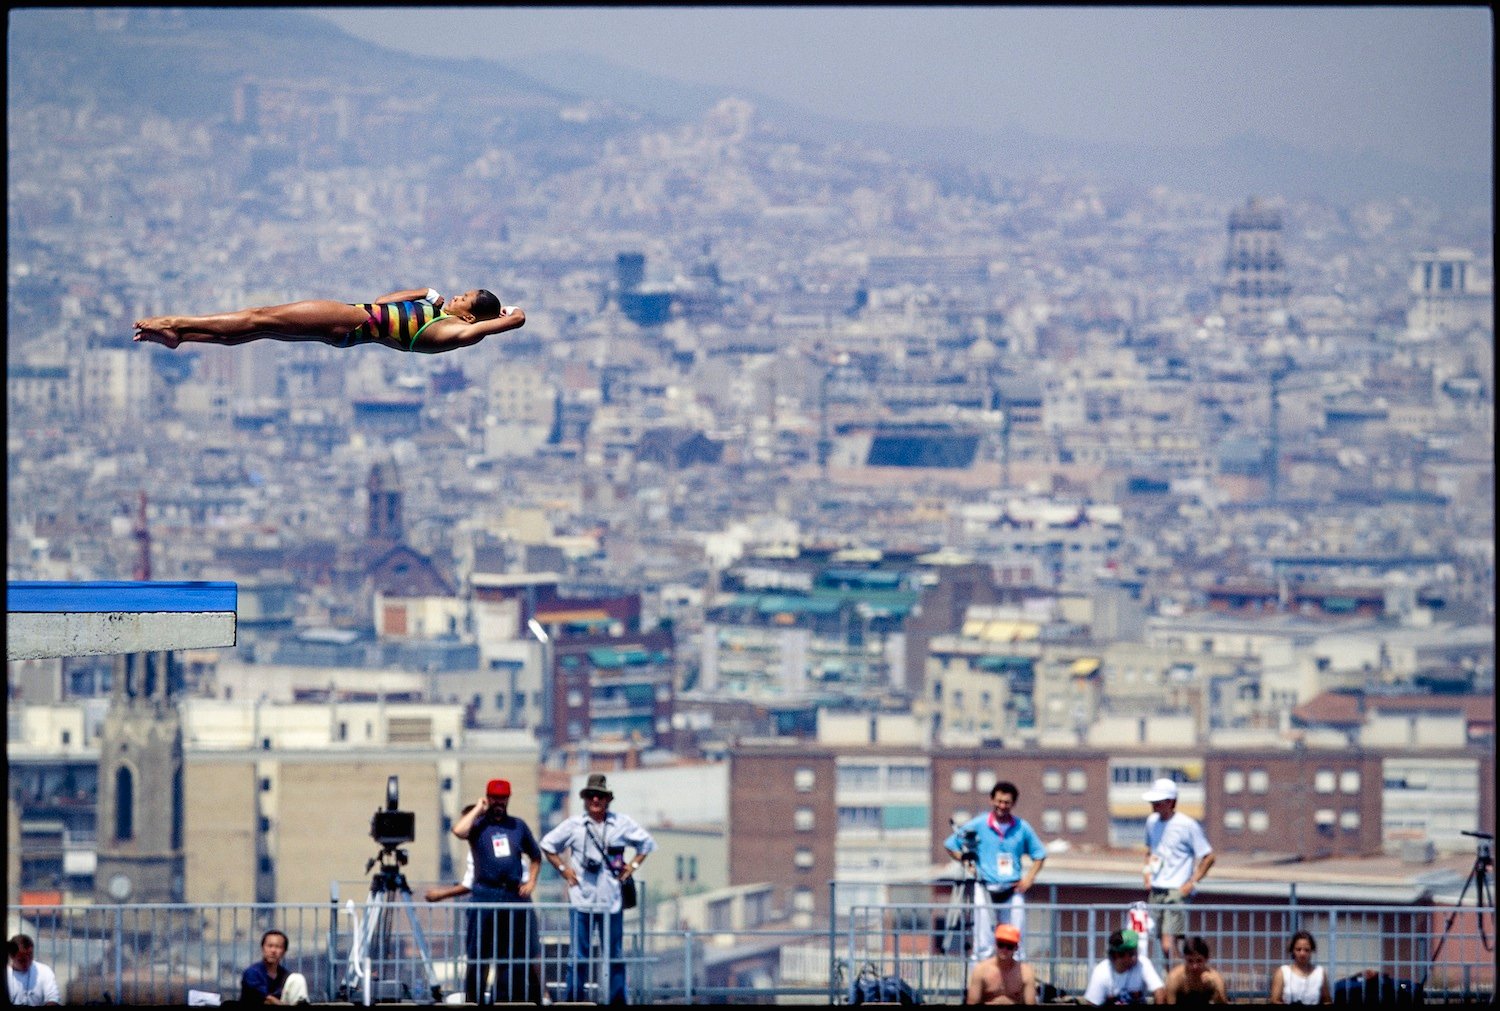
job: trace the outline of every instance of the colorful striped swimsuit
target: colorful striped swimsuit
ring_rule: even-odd
[[[403,350],[414,351],[416,341],[422,331],[431,323],[449,316],[425,301],[402,301],[387,304],[361,303],[354,305],[367,313],[367,320],[351,332],[344,346],[375,342],[385,343],[385,339],[395,340]]]

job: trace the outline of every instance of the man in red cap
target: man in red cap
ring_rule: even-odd
[[[965,1004],[1037,1004],[1037,989],[1034,972],[1029,964],[1018,961],[1016,957],[1021,937],[1020,931],[1015,925],[1001,924],[994,929],[995,951],[993,958],[977,962],[971,972],[968,982],[965,999]]]
[[[468,929],[466,987],[466,1000],[478,1004],[487,984],[490,964],[499,959],[499,1001],[540,1000],[541,994],[527,995],[528,963],[536,933],[534,914],[529,907],[543,856],[528,824],[508,814],[511,786],[507,780],[495,779],[488,782],[485,794],[452,827],[453,835],[468,841],[475,871],[469,901],[474,904]],[[486,904],[505,904],[507,908],[497,908]]]

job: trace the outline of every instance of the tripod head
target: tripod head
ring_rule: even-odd
[[[1461,831],[1462,835],[1476,838],[1476,863],[1485,868],[1493,866],[1493,861],[1490,842],[1495,838],[1492,834],[1475,831]]]
[[[402,868],[408,861],[407,851],[398,847],[394,844],[383,844],[381,851],[367,861],[365,872],[369,873],[379,865],[371,880],[371,891],[392,893],[406,891],[406,882]]]

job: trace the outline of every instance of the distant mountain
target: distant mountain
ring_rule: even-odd
[[[236,82],[243,76],[335,79],[350,86],[390,89],[394,80],[413,96],[430,93],[445,101],[484,101],[554,109],[572,97],[493,61],[476,59],[438,59],[403,53],[397,38],[387,47],[374,47],[320,18],[286,9],[222,8],[64,8],[10,11],[7,71],[9,104],[61,99],[92,104],[107,111],[145,107],[168,117],[213,118],[227,110]]]
[[[1446,171],[1403,162],[1369,151],[1328,156],[1246,132],[1217,144],[1191,147],[1091,143],[1041,135],[999,122],[992,131],[907,127],[829,118],[763,94],[732,92],[755,105],[764,118],[793,134],[820,140],[856,140],[917,162],[981,163],[1006,174],[1027,175],[1050,169],[1146,186],[1165,185],[1235,202],[1253,194],[1324,199],[1336,205],[1399,196],[1424,197],[1450,209],[1493,205],[1493,181],[1491,173]],[[589,54],[557,52],[514,57],[509,63],[534,80],[671,118],[696,118],[731,92],[630,69]]]

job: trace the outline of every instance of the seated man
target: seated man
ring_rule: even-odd
[[[1019,928],[1009,924],[1001,924],[994,929],[994,957],[977,963],[970,974],[964,1003],[969,1004],[1037,1004],[1037,988],[1033,969],[1030,965],[1017,961],[1016,957],[1021,937]]]
[[[251,965],[243,972],[240,1003],[246,1005],[275,1004],[308,1004],[308,992],[305,979],[301,973],[289,973],[281,963],[288,949],[288,937],[279,930],[273,929],[265,932],[261,939],[262,960]]]
[[[1165,995],[1164,983],[1149,960],[1138,956],[1139,937],[1134,930],[1117,930],[1109,936],[1107,957],[1095,966],[1084,994],[1084,1001],[1096,1005],[1162,1003]]]

